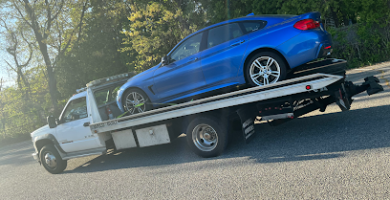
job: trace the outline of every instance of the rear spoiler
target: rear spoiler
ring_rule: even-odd
[[[312,12],[306,13],[298,16],[296,17],[300,17],[302,19],[312,19],[316,21],[321,21],[321,16],[320,12],[314,11],[316,12]]]

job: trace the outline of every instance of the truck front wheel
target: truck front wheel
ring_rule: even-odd
[[[192,120],[187,128],[186,134],[187,136],[187,142],[190,148],[198,155],[205,158],[218,156],[222,154],[226,147],[228,142],[228,135],[226,125],[227,123],[223,122],[215,117],[213,116],[200,116],[202,117],[197,117]]]
[[[55,147],[52,145],[45,145],[40,151],[40,158],[41,162],[46,170],[51,173],[54,174],[62,173],[66,168],[67,166],[67,160],[62,160],[62,159],[59,154]]]

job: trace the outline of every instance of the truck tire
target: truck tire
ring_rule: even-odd
[[[275,53],[266,51],[262,52],[256,54],[250,58],[245,67],[245,71],[244,72],[247,83],[251,86],[261,86],[270,84],[275,83],[281,81],[285,79],[287,75],[287,65],[284,60],[284,59]]]
[[[211,157],[215,157],[221,155],[226,148],[228,143],[228,138],[227,123],[224,121],[218,120],[218,118],[210,115],[211,116],[202,116],[194,118],[189,124],[186,131],[187,138],[187,142],[191,150],[198,155],[206,158]]]
[[[46,145],[40,149],[40,160],[45,169],[50,173],[55,174],[61,173],[66,169],[67,165],[67,160],[62,160],[62,159],[55,147],[53,145],[49,144],[50,145]]]

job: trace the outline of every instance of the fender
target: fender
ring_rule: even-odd
[[[51,134],[43,134],[45,135],[38,136],[33,139],[34,148],[36,149],[39,154],[38,150],[37,145],[36,147],[37,142],[44,140],[50,140],[54,145],[61,153],[66,154],[66,153],[61,147],[55,137]]]

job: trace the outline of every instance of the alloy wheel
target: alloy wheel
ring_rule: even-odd
[[[256,85],[261,86],[270,84],[275,83],[279,80],[281,72],[280,66],[279,65],[277,61],[271,57],[267,56],[261,56],[256,59],[251,63],[250,68],[249,74],[251,79]]]

